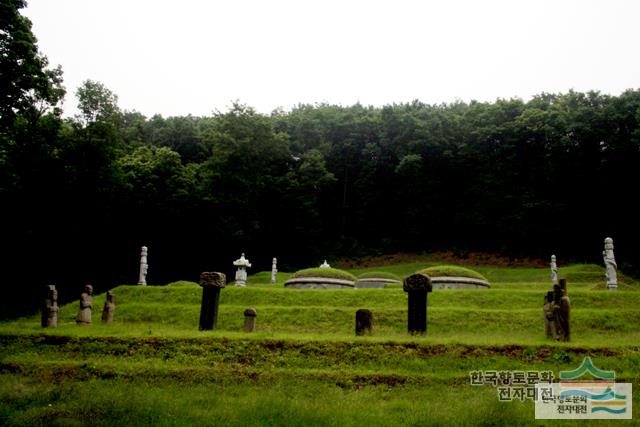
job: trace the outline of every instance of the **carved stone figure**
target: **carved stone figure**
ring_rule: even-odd
[[[612,289],[617,289],[617,265],[615,260],[614,253],[613,238],[607,237],[604,242],[603,258],[606,269],[606,280],[607,288]]]
[[[92,324],[92,313],[93,303],[92,299],[93,289],[92,285],[86,284],[83,292],[80,297],[80,309],[76,319],[76,324]]]
[[[558,284],[558,270],[556,260],[556,256],[552,254],[551,259],[550,265],[551,273],[551,279],[553,285]]]
[[[271,282],[273,284],[275,284],[277,280],[277,259],[274,257],[272,260]]]
[[[562,341],[570,341],[570,301],[566,289],[566,279],[560,279],[560,285],[554,285],[554,304],[553,308],[554,312],[554,320],[556,332],[556,339]]]
[[[148,270],[148,265],[147,261],[148,253],[148,249],[146,246],[142,246],[141,251],[139,278],[138,285],[147,285],[146,281],[146,277]]]
[[[112,323],[114,319],[115,309],[116,308],[114,299],[114,295],[111,291],[107,291],[105,304],[103,310],[101,319],[103,323]]]
[[[52,285],[47,285],[44,289],[44,297],[43,302],[41,308],[41,327],[47,327],[47,321],[49,313],[49,308],[52,304],[51,297],[51,289],[56,287]]]
[[[57,327],[58,320],[59,308],[57,302],[57,291],[54,285],[48,285],[46,291],[47,289],[47,295],[44,302],[42,312],[42,320],[41,327]]]
[[[556,337],[554,312],[553,301],[554,294],[552,291],[548,291],[544,298],[543,313],[545,334],[547,338],[555,339]]]

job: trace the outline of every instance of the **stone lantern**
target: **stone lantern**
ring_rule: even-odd
[[[242,253],[240,258],[233,262],[234,266],[238,267],[235,276],[235,287],[245,287],[247,278],[247,273],[245,269],[251,267],[251,263],[245,258],[245,254]]]

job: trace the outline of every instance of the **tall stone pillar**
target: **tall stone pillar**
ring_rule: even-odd
[[[603,258],[606,269],[606,285],[608,289],[613,290],[617,289],[618,286],[617,281],[617,265],[614,254],[614,247],[612,238],[609,237],[605,239],[604,244]]]
[[[148,249],[146,246],[142,246],[141,251],[139,278],[138,285],[142,285],[146,286],[147,285],[146,281],[146,277],[148,269],[147,257],[148,253]]]
[[[277,280],[277,259],[274,257],[272,260],[271,282],[273,284],[275,284]]]
[[[432,291],[432,285],[429,277],[422,274],[414,274],[404,279],[403,284],[403,290],[408,293],[408,332],[412,334],[423,334],[427,332],[427,294]]]
[[[226,278],[225,274],[217,272],[203,272],[200,276],[200,285],[203,289],[199,328],[201,330],[212,330],[216,328],[217,322],[220,293],[221,289],[226,286]]]

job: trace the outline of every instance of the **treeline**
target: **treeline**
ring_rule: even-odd
[[[285,270],[318,264],[324,259],[406,251],[453,249],[462,255],[469,250],[495,251],[515,257],[524,255],[599,262],[605,236],[613,236],[619,263],[629,274],[639,270],[640,253],[633,245],[640,239],[635,203],[638,193],[637,168],[640,164],[640,90],[629,90],[618,96],[590,93],[542,94],[526,102],[518,99],[433,105],[417,102],[379,107],[322,105],[302,105],[265,116],[240,103],[209,117],[149,117],[119,109],[116,96],[99,82],[86,81],[77,93],[80,115],[63,120],[59,106],[64,93],[60,69],[48,70],[45,57],[38,54],[28,21],[16,13],[3,19],[3,86],[0,115],[0,202],[3,214],[1,251],[3,288],[32,296],[42,285],[52,283],[77,295],[83,283],[90,282],[100,289],[136,281],[140,246],[149,246],[149,283],[158,284],[177,279],[195,279],[200,271],[217,270],[232,274],[231,262],[244,252],[254,265],[253,271],[268,269],[274,255]],[[3,311],[15,305],[5,301]]]

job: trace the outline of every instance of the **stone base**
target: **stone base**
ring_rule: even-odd
[[[355,288],[386,288],[388,284],[401,284],[401,281],[391,279],[379,278],[367,278],[363,279],[360,279],[355,282]]]
[[[487,281],[480,279],[464,277],[435,276],[437,277],[430,277],[433,290],[456,289],[486,289],[490,288],[490,284]]]
[[[349,280],[318,277],[302,277],[300,278],[292,278],[286,281],[284,285],[286,288],[301,289],[353,289],[355,286],[355,282]]]

